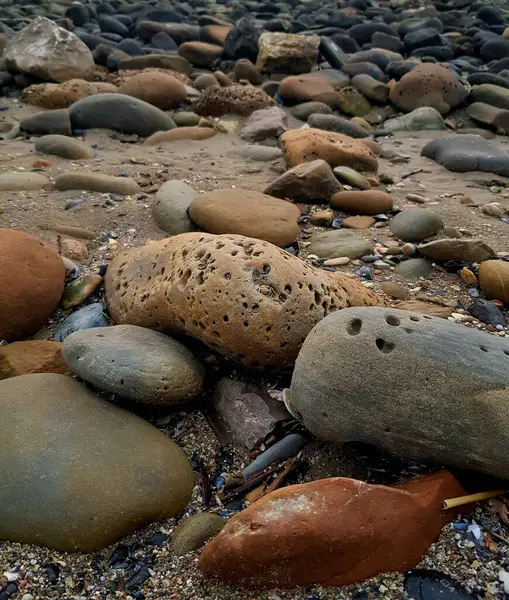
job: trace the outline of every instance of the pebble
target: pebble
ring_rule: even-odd
[[[346,257],[340,257],[332,259],[328,259],[323,262],[324,266],[334,267],[338,266],[342,266],[346,265],[350,262],[350,258],[345,256]]]

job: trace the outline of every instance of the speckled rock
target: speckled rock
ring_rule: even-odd
[[[182,140],[193,140],[197,141],[209,139],[217,134],[217,130],[209,127],[180,127],[167,131],[160,131],[155,133],[145,140],[142,146],[154,146],[166,143]]]
[[[303,341],[315,323],[330,312],[349,305],[375,305],[384,302],[355,280],[313,268],[302,260],[269,243],[236,235],[212,235],[204,233],[188,233],[145,245],[118,255],[112,262],[105,277],[106,297],[110,313],[117,323],[128,323],[169,333],[179,333],[194,337],[223,354],[253,367],[283,368],[293,363]]]
[[[61,354],[62,343],[43,340],[31,340],[11,343],[5,346],[0,346],[0,380],[12,377],[34,373],[52,373],[67,374],[69,370]]]
[[[117,89],[115,85],[105,82],[93,82],[77,79],[72,79],[62,83],[48,83],[31,85],[23,90],[21,97],[22,102],[33,105],[49,109],[56,109],[67,108],[79,100],[93,95],[105,93],[116,93]]]
[[[247,119],[240,132],[240,137],[245,140],[252,142],[257,142],[265,140],[269,138],[278,138],[287,128],[287,117],[285,112],[280,108],[275,106],[253,112]]]
[[[420,242],[435,235],[442,229],[443,223],[441,217],[436,213],[430,210],[418,208],[410,208],[402,211],[393,218],[390,223],[390,231],[398,238],[407,242]]]
[[[168,234],[173,235],[195,231],[196,227],[190,218],[188,212],[188,208],[197,192],[189,185],[183,181],[175,180],[171,180],[164,183],[157,192],[152,203],[152,214],[158,226]]]
[[[23,339],[36,333],[57,306],[64,288],[65,268],[62,260],[56,251],[42,243],[38,238],[13,229],[0,229],[0,280],[2,284],[2,293],[0,297],[0,340],[15,341]]]
[[[75,172],[60,174],[55,180],[55,187],[59,190],[83,190],[94,191],[104,193],[115,193],[128,196],[140,193],[141,189],[137,183],[132,179],[124,177],[119,177],[83,171],[85,172]]]
[[[320,39],[317,35],[302,35],[288,34],[280,32],[263,32],[258,41],[259,45],[259,51],[256,66],[261,72],[293,74],[307,73],[317,66],[318,50]]]
[[[404,131],[441,130],[447,129],[441,115],[436,109],[429,106],[423,106],[412,111],[407,114],[385,121],[383,125],[382,129],[389,132]]]
[[[75,160],[82,160],[92,158],[94,153],[91,147],[83,141],[66,136],[58,135],[47,135],[38,139],[35,144],[35,148],[36,152],[59,156],[65,158]]]
[[[191,110],[202,116],[213,116],[218,117],[227,114],[236,114],[246,116],[255,111],[275,105],[275,101],[260,88],[244,86],[233,85],[225,88],[207,88],[195,102],[191,106]]]
[[[172,546],[174,554],[178,556],[182,555],[200,548],[208,541],[219,533],[223,529],[227,522],[226,520],[219,516],[211,513],[199,513],[183,519],[175,530],[172,537]]]
[[[170,75],[155,71],[150,71],[137,74],[124,81],[118,88],[119,93],[134,97],[144,101],[162,110],[168,110],[177,107],[186,100],[187,94],[185,85]]]
[[[3,442],[0,469],[4,483],[0,491],[0,539],[52,547],[64,551],[92,551],[104,548],[124,536],[152,521],[173,517],[181,511],[190,498],[194,484],[194,477],[188,460],[172,441],[143,419],[95,396],[79,382],[68,376],[44,373],[11,378],[0,381],[0,438]],[[90,493],[100,489],[101,493]]]

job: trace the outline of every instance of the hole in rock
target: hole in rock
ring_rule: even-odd
[[[387,341],[381,338],[377,338],[376,341],[376,345],[377,347],[382,353],[387,354],[393,351],[394,347],[394,343],[390,342]]]
[[[488,352],[488,348],[487,350],[486,346],[482,345],[478,347],[480,348],[480,350],[484,352]]]
[[[355,319],[350,322],[348,326],[347,331],[350,335],[356,335],[360,333],[362,326],[362,321],[359,319]]]
[[[398,326],[400,325],[400,321],[399,318],[398,318],[393,315],[388,315],[385,320],[386,320],[386,323],[391,326]]]
[[[419,322],[419,318],[415,316],[410,316],[410,320],[414,322]]]

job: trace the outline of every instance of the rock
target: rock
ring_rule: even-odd
[[[310,162],[317,159],[323,159],[333,168],[337,166],[347,166],[359,171],[376,171],[378,166],[376,157],[368,146],[360,141],[339,133],[329,132],[311,128],[309,129],[296,129],[285,132],[280,139],[280,144],[285,160],[290,167],[306,162]]]
[[[371,188],[370,184],[366,177],[351,168],[342,166],[338,166],[333,169],[334,176],[340,181],[356,188],[360,190],[367,190]]]
[[[251,18],[245,17],[241,17],[230,30],[224,42],[224,57],[231,59],[247,58],[252,61],[256,61],[258,53],[258,43],[259,33],[255,23]]]
[[[323,259],[337,258],[338,257],[358,258],[365,255],[370,255],[372,251],[372,246],[368,241],[349,230],[340,229],[332,231],[313,234],[310,239],[310,243],[307,249],[309,254],[313,254]]]
[[[331,197],[330,203],[333,208],[349,213],[361,215],[374,215],[386,212],[392,209],[392,197],[388,193],[376,190],[367,190],[363,191],[342,191],[338,192]]]
[[[383,124],[383,130],[388,132],[405,131],[440,130],[447,129],[441,115],[437,110],[429,106],[423,106],[412,111],[402,116],[387,120]]]
[[[322,114],[312,114],[308,120],[308,125],[313,128],[345,134],[353,138],[365,138],[369,136],[368,132],[358,125],[345,118],[334,115]]]
[[[309,438],[300,433],[290,433],[274,443],[257,456],[247,467],[242,470],[242,475],[244,480],[248,480],[255,475],[263,471],[268,467],[279,461],[283,461],[298,455],[301,450],[309,443]]]
[[[166,54],[148,54],[148,55],[123,58],[118,65],[118,70],[134,70],[138,71],[143,69],[154,68],[164,69],[174,71],[188,75],[191,71],[192,67],[190,63],[182,56],[173,56]]]
[[[351,216],[353,217],[348,217],[342,221],[342,227],[345,227],[349,229],[357,229],[362,230],[370,228],[376,222],[374,218],[367,216]]]
[[[209,127],[180,127],[167,131],[160,131],[155,133],[145,140],[142,146],[154,146],[170,142],[182,140],[192,140],[197,141],[209,139],[217,134],[217,130]]]
[[[419,245],[417,248],[422,255],[435,261],[443,261],[454,260],[468,262],[480,262],[496,257],[495,253],[492,248],[482,240],[472,239],[441,239]]]
[[[213,74],[205,73],[199,75],[194,82],[194,88],[201,91],[210,87],[221,87],[219,82]]]
[[[426,63],[416,67],[402,77],[392,88],[389,95],[392,102],[397,108],[406,112],[411,112],[417,108],[426,106],[434,108],[442,115],[446,114],[465,100],[468,94],[466,87],[452,71],[438,64]]]
[[[200,549],[204,544],[219,533],[228,522],[220,516],[209,513],[199,513],[187,518],[183,519],[175,530],[172,537],[172,543],[173,551],[176,556],[180,556],[192,551]]]
[[[54,333],[54,340],[61,343],[68,336],[74,332],[90,328],[107,327],[109,323],[104,313],[104,306],[99,302],[89,305],[71,314],[59,324]]]
[[[434,236],[442,229],[443,225],[441,217],[436,213],[430,210],[418,208],[410,208],[400,212],[390,221],[390,229],[393,234],[400,239],[406,242],[420,242],[427,238]]]
[[[256,63],[256,66],[261,72],[293,74],[307,73],[317,66],[318,48],[320,44],[320,38],[315,35],[303,35],[289,34],[278,32],[263,32],[259,39],[259,51]]]
[[[171,180],[164,183],[157,192],[152,203],[152,214],[158,226],[167,233],[171,235],[195,231],[196,227],[190,218],[188,212],[188,208],[196,194],[196,192],[193,188],[183,181],[175,180]]]
[[[467,114],[471,119],[492,127],[501,135],[505,135],[509,134],[509,110],[495,107],[489,104],[478,102],[473,102],[467,109]]]
[[[357,74],[352,79],[352,85],[358,90],[367,98],[372,101],[378,103],[385,104],[389,95],[389,87],[383,83],[366,74]]]
[[[237,156],[257,161],[263,161],[263,162],[276,160],[282,157],[282,152],[279,148],[259,145],[247,145],[239,147]]]
[[[502,176],[509,176],[509,157],[488,141],[477,135],[463,135],[459,137],[454,137],[435,140],[427,143],[421,151],[421,155],[434,160],[450,171],[461,172],[479,171],[493,173]]]
[[[494,327],[505,327],[507,323],[507,319],[499,308],[492,302],[482,299],[476,299],[468,308],[468,312],[474,317],[482,322],[493,326]],[[484,264],[489,265],[488,261]]]
[[[43,80],[61,82],[71,79],[92,79],[95,68],[93,57],[89,49],[76,35],[44,17],[38,16],[27,26],[10,39],[5,49],[2,57],[8,69],[35,76]]]
[[[200,559],[200,568],[207,574],[227,582],[248,587],[289,588],[319,584],[325,586],[341,586],[363,581],[381,573],[406,570],[416,565],[432,543],[437,540],[444,525],[454,517],[454,513],[441,511],[443,499],[464,494],[464,490],[450,473],[441,472],[430,476],[416,478],[403,485],[391,487],[370,484],[347,478],[329,478],[283,488],[267,495],[233,517],[215,539],[207,545]],[[370,527],[365,527],[366,515],[370,515]]]
[[[39,173],[29,172],[10,172],[0,174],[0,191],[32,191],[39,190],[50,184],[49,178]]]
[[[417,279],[421,277],[426,277],[430,274],[432,266],[430,262],[422,258],[412,258],[399,263],[395,268],[395,273],[406,279]]]
[[[61,135],[47,135],[38,139],[35,144],[35,148],[36,152],[59,156],[67,159],[76,160],[85,160],[93,157],[94,153],[91,147],[87,144],[77,139]]]
[[[317,204],[328,203],[332,195],[339,191],[340,186],[329,165],[324,160],[318,159],[311,162],[300,164],[290,169],[284,173],[269,185],[264,191],[265,194],[279,198],[287,198],[296,202],[300,202]]]
[[[217,117],[229,114],[236,114],[245,116],[249,115],[255,111],[270,107],[275,106],[275,101],[260,88],[233,85],[225,88],[217,88],[211,87],[206,89],[201,95],[191,106],[191,110],[202,116],[212,116]]]
[[[253,112],[246,121],[240,132],[240,137],[245,140],[252,142],[256,142],[265,140],[269,138],[278,138],[287,128],[287,118],[286,113],[280,108],[275,106]]]
[[[419,300],[407,300],[403,301],[397,302],[396,307],[398,310],[402,310],[416,312],[420,314],[444,319],[448,319],[454,311],[454,308],[439,305],[432,302],[428,302]]]
[[[102,193],[114,193],[127,196],[137,194],[141,192],[140,186],[132,179],[124,177],[118,177],[82,171],[84,172],[75,172],[65,173],[56,177],[55,182],[56,189],[61,190],[81,190],[94,191]]]
[[[46,112],[42,112],[26,118],[20,122],[21,130],[37,135],[55,134],[72,136],[72,131],[69,111],[66,109],[54,110]]]
[[[279,246],[287,246],[295,242],[300,232],[297,221],[300,217],[300,212],[298,208],[290,203],[265,194],[236,188],[220,190],[197,195],[193,199],[189,207],[189,216],[200,228],[209,233],[220,234],[237,234],[267,241]]]
[[[481,471],[506,479],[509,471],[509,461],[504,451],[509,419],[505,409],[509,376],[506,364],[509,348],[507,340],[456,324],[450,321],[387,308],[356,308],[337,312],[320,322],[306,339],[296,363],[291,386],[289,409],[301,419],[309,430],[322,440],[338,443],[361,441],[378,446],[396,455]],[[360,368],[360,364],[370,364],[369,376]],[[401,373],[405,373],[405,386],[401,385]]]
[[[222,46],[198,41],[183,42],[179,47],[179,54],[187,60],[193,65],[200,68],[209,68],[220,55],[222,54],[223,50]]]
[[[336,99],[337,107],[342,113],[353,116],[363,116],[370,112],[371,108],[371,104],[369,102],[355,87],[348,86],[341,89],[336,92]]]
[[[333,267],[342,266],[346,265],[350,263],[350,258],[346,257],[337,257],[339,258],[329,259],[324,261],[322,265],[327,266]]]
[[[388,281],[381,283],[381,289],[387,296],[401,300],[406,300],[409,298],[409,294],[406,289],[402,286],[393,282]]]
[[[103,281],[102,276],[95,274],[87,274],[68,283],[64,291],[60,304],[63,310],[67,310],[81,305],[99,288]]]
[[[194,480],[189,461],[173,442],[146,421],[97,397],[71,377],[44,373],[6,379],[0,383],[0,427],[3,450],[1,470],[4,484],[0,493],[1,520],[0,539],[47,546],[63,551],[92,551],[101,549],[149,522],[175,516],[181,511],[191,496]],[[94,489],[100,489],[102,493],[90,493]]]
[[[488,83],[478,85],[474,85],[470,95],[473,101],[484,103],[507,110],[509,109],[509,90],[500,86]]]
[[[479,275],[478,275],[480,287],[487,299],[497,299],[501,301],[507,306],[509,305],[509,263],[499,260],[485,260],[481,264],[479,268]],[[494,258],[493,255],[487,258]]]
[[[110,313],[116,322],[148,327],[168,333],[183,334],[196,338],[222,354],[250,366],[283,368],[293,362],[303,341],[313,325],[327,313],[351,304],[378,304],[381,300],[355,280],[336,275],[333,279],[327,272],[314,268],[298,258],[266,242],[235,235],[218,236],[201,233],[187,233],[133,249],[114,258],[105,276],[106,296]],[[136,275],[137,287],[130,285]]]
[[[137,98],[154,106],[162,110],[168,110],[177,107],[186,100],[187,94],[185,85],[180,81],[170,75],[155,71],[138,73],[127,79],[119,86],[118,91],[121,94]]]
[[[85,98],[74,103],[69,109],[70,117],[73,129],[82,129],[101,128],[112,129],[129,134],[135,134],[143,137],[147,137],[158,131],[165,131],[176,126],[171,117],[158,108],[148,103],[133,97],[122,94],[102,94]]]
[[[191,127],[198,126],[200,120],[200,116],[192,112],[186,111],[180,111],[171,114],[171,116],[178,128],[179,127]]]
[[[54,342],[42,340],[14,342],[5,346],[0,346],[0,380],[32,373],[55,373],[64,374],[68,373],[68,369],[62,357],[61,352],[62,344]]]
[[[292,116],[298,119],[303,121],[307,121],[310,116],[319,114],[326,115],[332,115],[332,109],[328,106],[322,102],[308,101],[295,106],[291,110]],[[320,128],[319,126],[310,124],[310,127],[315,127]]]
[[[182,403],[195,397],[201,392],[205,373],[201,364],[183,344],[163,334],[147,329],[130,325],[119,325],[111,327],[86,329],[72,334],[65,339],[62,352],[65,361],[75,375],[99,389],[136,402],[160,406],[169,406]]]
[[[303,75],[299,76],[290,76],[285,78],[281,81],[279,86],[278,95],[284,100],[286,104],[292,104],[311,101],[316,97],[334,93],[334,89],[328,81],[319,79],[310,75]]]
[[[67,108],[80,99],[97,94],[108,93],[116,93],[117,89],[115,85],[104,82],[93,82],[77,79],[72,79],[61,83],[48,83],[31,85],[23,90],[21,97],[22,101],[28,104],[54,110],[54,109]]]
[[[263,81],[263,77],[257,68],[249,59],[244,58],[236,61],[234,71],[235,79],[238,83],[243,80],[247,81],[253,85],[260,85]]]
[[[2,286],[2,293],[0,297],[0,340],[15,341],[34,335],[49,317],[58,304],[64,288],[65,270],[61,257],[51,248],[42,243],[38,238],[13,229],[0,229],[0,279]]]

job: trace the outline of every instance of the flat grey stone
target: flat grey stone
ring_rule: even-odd
[[[398,264],[395,268],[395,272],[399,275],[407,279],[417,279],[421,277],[426,277],[430,274],[432,265],[429,261],[421,258],[412,258]]]
[[[308,125],[312,128],[320,129],[344,134],[354,138],[366,138],[370,135],[365,129],[343,117],[327,114],[312,114],[308,120]]]
[[[418,208],[406,209],[397,214],[391,221],[389,226],[392,233],[400,239],[406,242],[419,242],[432,236],[437,234],[441,229],[443,225],[441,217],[436,213],[430,210]]]
[[[371,243],[360,236],[347,229],[340,229],[311,235],[310,244],[307,249],[309,254],[313,254],[321,258],[325,259],[341,257],[358,258],[372,252],[372,247]]]
[[[280,148],[260,145],[248,145],[242,146],[238,149],[238,155],[244,158],[249,158],[256,161],[266,162],[269,161],[276,160],[282,157],[282,152]]]
[[[440,113],[435,109],[431,107],[420,107],[402,116],[387,120],[383,124],[382,129],[389,132],[404,131],[438,130],[442,130],[446,129],[444,121]]]
[[[155,196],[152,203],[152,213],[157,224],[164,231],[171,235],[176,235],[193,231],[197,229],[188,214],[188,210],[189,206],[196,195],[196,191],[191,186],[180,180],[171,180],[166,182],[160,187]]]

